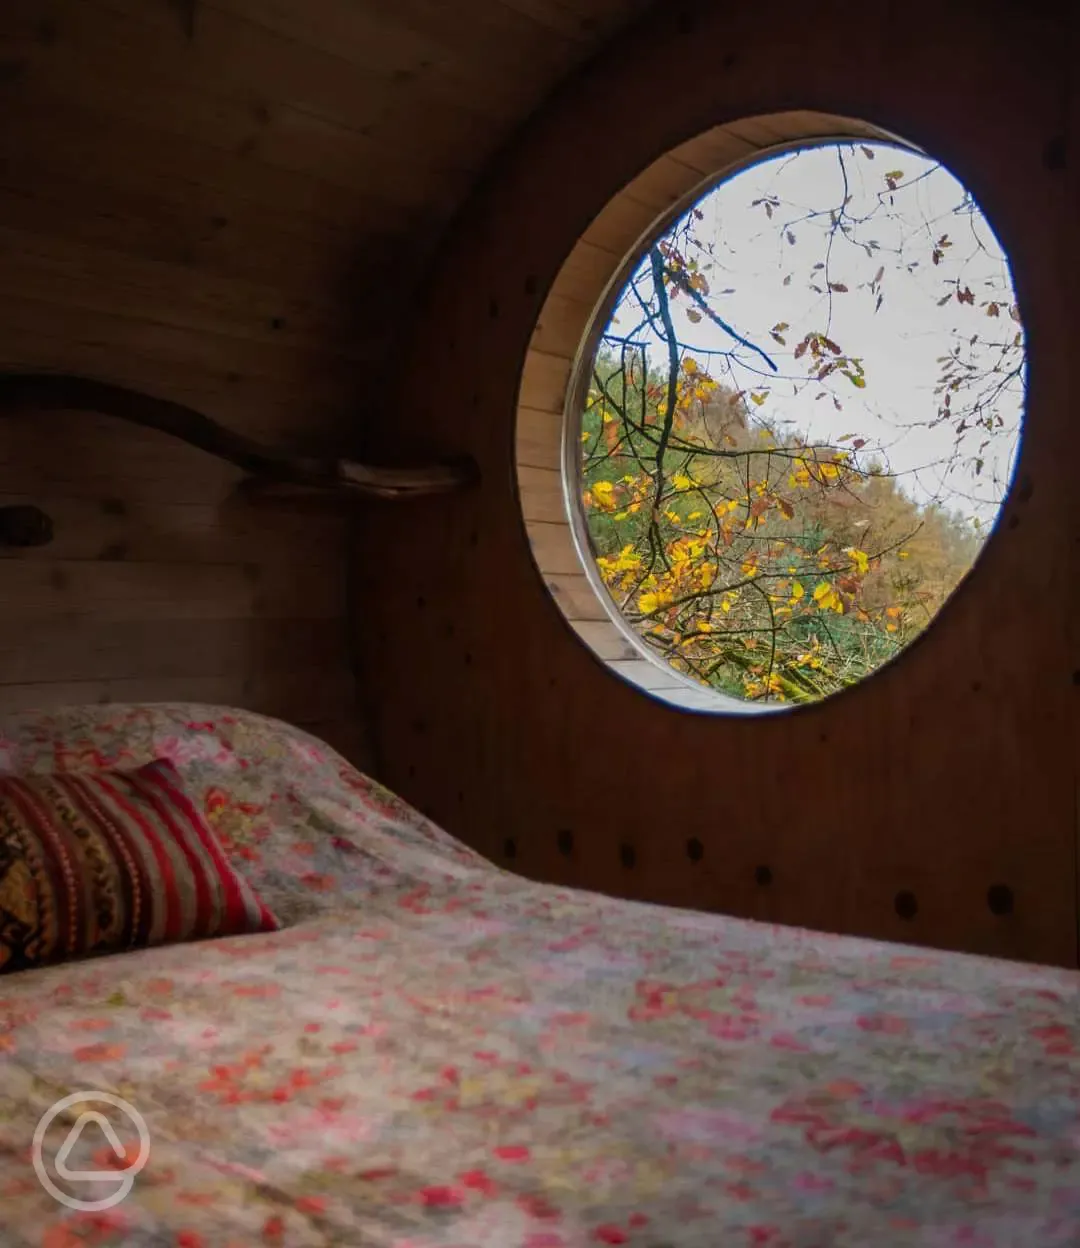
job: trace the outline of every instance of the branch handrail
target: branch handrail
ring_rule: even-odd
[[[233,431],[188,406],[114,384],[73,375],[45,373],[0,373],[0,416],[35,411],[86,411],[106,415],[167,434],[237,467],[256,478],[345,498],[409,499],[459,491],[479,482],[478,467],[471,458],[463,457],[410,467],[383,467],[346,458],[304,456],[255,441]]]

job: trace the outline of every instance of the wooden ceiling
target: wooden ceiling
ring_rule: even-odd
[[[365,428],[388,417],[375,374],[447,223],[493,155],[559,81],[644,6],[640,0],[0,0],[0,371],[78,373],[188,404],[247,436],[346,453],[362,446]],[[30,503],[52,515],[57,537],[46,547],[0,553],[0,710],[90,701],[198,700],[245,706],[307,726],[363,761],[347,634],[346,523],[335,515],[258,514],[229,502],[236,470],[158,434],[84,414],[46,413],[0,423],[0,504]]]
[[[555,86],[644,5],[642,0],[0,0],[0,371],[78,373],[188,404],[243,434],[341,454],[363,448],[363,430],[393,417],[376,379],[390,340],[407,326],[411,296],[450,219],[496,151]],[[0,424],[0,504],[33,503],[54,518],[57,536],[49,546],[0,554],[0,710],[78,702],[189,699],[246,706],[309,726],[362,761],[347,634],[346,527],[342,517],[261,515],[228,502],[239,473],[208,456],[156,434],[83,414],[48,413]]]
[[[233,337],[252,338],[255,323],[287,322],[289,343],[317,354],[335,348],[352,358],[394,323],[388,312],[411,286],[448,220],[492,156],[553,87],[646,5],[645,0],[194,0],[5,0],[0,15],[0,220],[4,250],[41,251],[21,246],[30,236],[62,238],[73,269],[89,264],[79,245],[162,266],[153,319],[172,325],[207,325]],[[309,407],[324,408],[340,397],[336,366],[293,370]],[[117,259],[109,277],[136,285],[146,273]],[[274,402],[296,402],[269,368]],[[242,347],[221,371],[246,373]],[[35,297],[43,278],[18,272],[6,284],[33,281]],[[19,315],[25,332],[47,332],[29,316]]]

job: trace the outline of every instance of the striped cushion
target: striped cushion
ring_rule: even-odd
[[[277,929],[279,924],[251,886],[232,868],[216,838],[184,790],[176,768],[161,759],[136,770],[15,777],[0,775],[0,973],[139,947]]]

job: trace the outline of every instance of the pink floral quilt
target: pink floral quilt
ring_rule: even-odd
[[[528,882],[488,864],[306,734],[251,714],[202,706],[94,707],[12,719],[0,726],[0,770],[98,769],[170,757],[203,805],[229,853],[287,926],[278,933],[167,947],[0,977],[0,1245],[226,1248],[351,1245],[379,1248],[567,1248],[613,1244],[647,1248],[1005,1248],[1077,1248],[1080,1243],[1080,975],[842,938],[632,903]],[[123,1099],[143,1117],[150,1151],[122,1200],[100,1210],[62,1204],[39,1180],[32,1146],[38,1122],[63,1098],[87,1090]],[[77,1176],[62,1191],[101,1192],[128,1161],[88,1128],[71,1143],[65,1170]],[[74,1107],[55,1115],[50,1131],[76,1120]]]

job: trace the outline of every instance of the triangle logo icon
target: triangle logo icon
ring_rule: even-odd
[[[123,1161],[127,1161],[127,1153],[114,1129],[105,1116],[97,1111],[86,1111],[80,1115],[57,1153],[54,1164],[57,1175],[65,1180],[99,1180],[106,1179],[117,1180],[122,1176],[114,1170],[74,1171],[67,1167],[67,1159],[77,1144],[87,1126],[93,1124],[99,1127],[116,1156]]]

